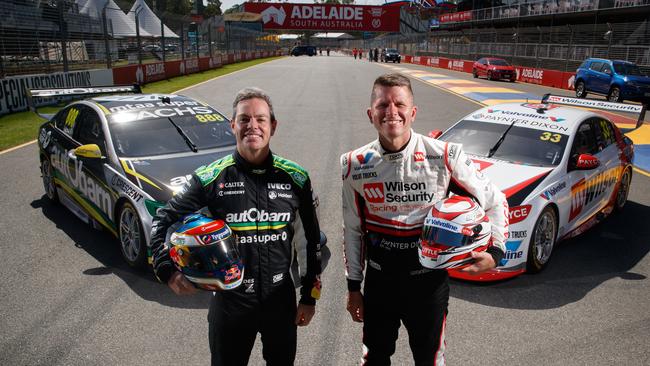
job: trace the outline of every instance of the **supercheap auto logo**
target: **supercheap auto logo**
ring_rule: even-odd
[[[379,183],[365,183],[363,186],[364,197],[368,202],[377,204],[390,203],[423,202],[433,202],[435,195],[427,191],[426,183],[422,182],[405,183],[403,182],[381,182]]]

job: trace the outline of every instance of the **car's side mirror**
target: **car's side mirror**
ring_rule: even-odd
[[[594,156],[590,154],[581,154],[576,156],[574,165],[575,169],[580,170],[589,170],[599,167],[600,163],[599,159]]]
[[[74,156],[78,157],[90,159],[102,159],[102,154],[100,149],[97,144],[87,144],[78,147],[74,151]]]
[[[442,131],[440,130],[432,130],[428,133],[428,137],[435,139],[437,139],[442,133]]]

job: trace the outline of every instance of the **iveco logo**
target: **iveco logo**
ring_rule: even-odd
[[[287,183],[268,183],[267,186],[268,189],[283,190],[291,190],[291,185]]]

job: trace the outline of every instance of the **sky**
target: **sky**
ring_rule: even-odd
[[[374,5],[383,4],[387,1],[381,0],[355,0],[353,5]],[[242,4],[245,0],[221,0],[222,3],[221,10],[224,11],[236,4]],[[314,3],[314,0],[291,0],[287,2],[294,3]],[[268,2],[279,2],[275,1],[271,0]],[[388,1],[392,3],[392,0]]]

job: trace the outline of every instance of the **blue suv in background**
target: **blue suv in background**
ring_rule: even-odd
[[[584,61],[577,70],[575,81],[575,87],[576,97],[581,98],[585,98],[589,92],[599,94],[606,95],[608,100],[612,102],[622,102],[626,100],[636,101],[644,103],[650,103],[650,77],[643,75],[637,65],[626,61],[612,60],[591,58]]]

